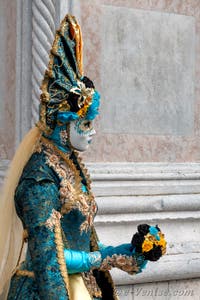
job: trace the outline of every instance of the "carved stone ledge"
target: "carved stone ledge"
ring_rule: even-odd
[[[116,195],[124,196],[135,195],[139,196],[146,195],[156,195],[193,194],[200,193],[200,163],[182,163],[178,164],[160,163],[103,163],[94,164],[90,163],[88,166],[91,172],[94,183],[93,185],[96,196],[118,196]]]

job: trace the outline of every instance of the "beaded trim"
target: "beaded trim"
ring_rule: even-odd
[[[57,252],[58,262],[60,266],[60,271],[64,281],[67,291],[68,291],[69,299],[71,299],[70,290],[69,280],[66,263],[64,257],[64,247],[62,239],[62,232],[60,223],[56,223],[55,226],[55,230],[54,228],[55,234],[55,240]]]

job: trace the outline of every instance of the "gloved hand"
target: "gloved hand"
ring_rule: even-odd
[[[135,252],[135,250],[132,245],[133,244],[123,244],[116,247],[109,246],[100,250],[102,261],[100,268],[100,270],[109,270],[113,268],[114,267],[116,267],[132,275],[141,272],[143,268],[145,268],[147,261],[148,260],[145,260],[144,256],[140,254]]]

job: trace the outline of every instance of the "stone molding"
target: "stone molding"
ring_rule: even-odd
[[[97,196],[131,195],[141,195],[178,194],[183,194],[200,193],[200,187],[199,183],[200,177],[200,163],[89,163],[88,166],[93,175],[94,185],[94,189]]]

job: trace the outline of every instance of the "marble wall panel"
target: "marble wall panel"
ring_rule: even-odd
[[[93,162],[98,161],[168,161],[172,162],[199,161],[200,145],[199,141],[200,131],[200,82],[199,78],[200,72],[200,2],[195,1],[177,0],[172,1],[164,0],[147,1],[132,0],[118,0],[114,1],[110,0],[77,1],[76,6],[79,1],[81,16],[80,21],[82,26],[84,41],[84,51],[85,73],[95,81],[97,89],[103,94],[102,104],[106,99],[111,100],[101,107],[102,113],[96,121],[97,135],[88,153],[84,155],[86,160]],[[119,26],[120,22],[115,23],[116,15],[111,13],[110,18],[104,18],[111,12],[117,11],[119,16],[123,15],[123,11],[132,11],[132,17],[137,10],[138,16],[147,16],[151,22],[143,32],[144,38],[150,36],[146,33],[152,29],[154,18],[164,16],[159,27],[155,26],[158,35],[154,45],[162,48],[167,57],[160,57],[160,53],[155,54],[154,59],[158,61],[159,65],[154,67],[157,73],[152,75],[148,64],[143,64],[143,71],[138,66],[137,73],[138,82],[134,82],[135,92],[138,92],[137,83],[153,83],[157,80],[156,85],[150,84],[143,88],[144,93],[134,98],[136,110],[134,113],[135,123],[128,117],[129,126],[119,128],[120,122],[113,123],[113,118],[116,118],[115,112],[110,110],[115,100],[113,96],[125,92],[121,86],[112,85],[110,80],[106,81],[106,71],[114,77],[114,81],[120,80],[121,72],[124,76],[122,65],[124,59],[126,70],[136,72],[127,62],[130,55],[132,60],[133,53],[128,49],[124,48],[109,54],[110,59],[121,59],[121,70],[110,68],[105,59],[109,56],[106,50],[113,49],[112,45],[106,47],[105,42],[111,35],[111,28],[107,25]],[[142,51],[140,58],[139,51],[134,51],[137,56],[137,64],[145,57]],[[140,45],[136,37],[132,35],[132,42],[137,42],[135,47]],[[151,104],[147,101],[149,92],[153,94]],[[174,63],[183,62],[181,68],[175,67]],[[163,64],[169,68],[164,68],[168,76],[164,77]],[[126,26],[137,22],[130,17],[130,22]],[[112,38],[112,44],[117,39],[116,34]],[[119,52],[122,50],[126,53],[123,57]],[[174,64],[167,64],[171,58]],[[150,76],[144,77],[145,71]],[[142,23],[142,19],[138,18],[138,22]],[[165,80],[165,85],[162,80],[162,75]],[[131,80],[127,75],[126,81]],[[141,104],[138,99],[144,100]],[[155,103],[155,98],[160,101]],[[168,39],[164,41],[168,33]],[[183,34],[182,29],[186,29]],[[166,43],[166,49],[163,48]],[[143,118],[139,118],[141,114]]]
[[[137,10],[130,8],[104,6],[100,25],[102,40],[101,78],[103,87],[102,92],[102,105],[101,132],[106,133],[120,134],[163,135],[189,135],[193,134],[194,126],[194,111],[193,107],[194,99],[194,57],[195,51],[194,18],[189,16],[156,12],[151,12],[143,10]]]

